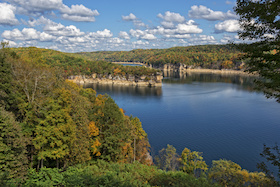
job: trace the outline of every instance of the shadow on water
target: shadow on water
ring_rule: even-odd
[[[97,91],[98,94],[104,94],[106,93],[110,95],[119,95],[126,96],[126,95],[130,96],[143,97],[143,96],[148,97],[161,97],[162,95],[162,88],[160,87],[146,87],[128,86],[121,85],[105,84],[87,84],[83,86],[87,88],[92,88]]]

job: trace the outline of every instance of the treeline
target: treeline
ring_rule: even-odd
[[[47,65],[51,67],[61,68],[66,76],[77,75],[92,75],[93,73],[107,75],[111,74],[112,75],[139,75],[137,76],[146,75],[156,75],[160,71],[153,69],[137,66],[138,67],[124,66],[107,62],[103,60],[88,59],[80,55],[68,53],[64,53],[48,49],[43,49],[32,47],[27,48],[17,48],[11,49],[15,52],[22,58],[29,58],[30,55],[32,58],[36,58],[40,55],[40,63]]]
[[[201,45],[199,46],[179,47],[175,47],[167,49],[138,49],[130,51],[114,51],[84,52],[78,54],[85,56],[89,59],[96,60],[102,60],[110,62],[140,62],[156,66],[160,66],[166,64],[184,64],[192,68],[196,68],[217,69],[243,69],[243,63],[239,60],[239,56],[243,54],[232,45]]]

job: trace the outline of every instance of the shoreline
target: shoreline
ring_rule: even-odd
[[[216,69],[212,69],[194,68],[179,68],[181,67],[175,68],[173,67],[167,68],[153,67],[149,67],[151,68],[158,69],[162,71],[177,71],[191,73],[208,73],[213,74],[230,75],[236,75],[253,76],[259,76],[256,74],[245,72],[243,71],[245,70],[240,70],[222,69],[220,70]],[[148,67],[145,63],[137,62],[113,62],[111,63],[120,64],[133,64],[142,65]]]
[[[256,74],[248,73],[249,72],[244,72],[244,70],[229,70],[221,69],[223,70],[211,69],[186,69],[182,70],[178,70],[181,71],[189,73],[209,73],[214,74],[231,75],[236,75],[253,76],[257,76]]]
[[[146,64],[139,62],[112,62],[110,63],[119,64],[134,64],[139,65],[146,66]]]

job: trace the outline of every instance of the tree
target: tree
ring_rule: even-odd
[[[3,180],[3,175],[7,175],[7,180],[13,180],[18,182],[22,182],[26,176],[27,172],[27,167],[26,146],[26,141],[22,133],[20,125],[15,121],[15,117],[12,113],[5,111],[1,106],[0,111],[0,172],[0,180]],[[4,181],[0,181],[2,183]]]
[[[155,159],[159,168],[164,170],[171,171],[175,171],[178,167],[178,154],[176,152],[176,148],[171,145],[170,146],[168,143],[167,148],[164,148],[159,151],[159,154]]]
[[[207,165],[203,159],[202,154],[201,152],[193,151],[187,148],[185,148],[182,153],[180,158],[179,159],[181,166],[181,170],[189,174],[196,175],[200,176],[200,174],[205,172],[208,170],[208,166]]]
[[[208,175],[209,179],[222,185],[223,186],[274,186],[274,182],[267,177],[264,173],[260,172],[249,172],[246,170],[241,168],[241,166],[231,161],[227,160],[221,160],[212,161],[212,166],[208,173]]]
[[[107,95],[103,96],[102,95],[98,95],[95,102],[95,109],[94,114],[95,116],[92,121],[94,121],[99,130],[100,136],[99,134],[101,144],[99,148],[100,148],[101,158],[102,159],[110,161],[123,161],[126,155],[124,154],[123,149],[128,143],[132,140],[130,131],[131,129],[129,122],[129,120],[126,120],[123,114],[117,105],[112,98]]]
[[[71,116],[70,117],[71,107],[71,91],[64,89],[58,89],[53,91],[55,95],[54,98],[48,97],[44,103],[41,107],[39,114],[40,118],[38,119],[39,123],[35,128],[35,136],[32,140],[35,148],[38,152],[37,156],[38,158],[38,167],[39,165],[39,160],[41,163],[41,169],[43,166],[43,160],[50,159],[57,160],[57,164],[59,159],[65,159],[66,155],[70,155],[70,146],[72,146],[76,138],[76,134],[75,125]]]
[[[239,32],[239,37],[242,39],[248,39],[253,41],[255,43],[250,43],[238,45],[238,46],[245,54],[243,59],[246,59],[249,72],[256,73],[263,77],[265,81],[257,81],[258,88],[262,90],[268,98],[275,98],[280,103],[280,16],[279,18],[280,10],[280,5],[279,0],[261,0],[257,1],[253,0],[237,0],[237,4],[235,8],[235,12],[240,16],[239,22],[241,26],[241,30]]]

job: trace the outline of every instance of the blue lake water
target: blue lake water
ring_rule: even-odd
[[[212,160],[217,160],[222,158],[234,161],[239,164],[243,168],[252,171],[257,170],[256,164],[262,160],[259,155],[262,151],[264,143],[271,146],[277,142],[280,143],[280,104],[271,99],[267,99],[263,94],[253,91],[252,85],[253,81],[251,77],[233,76],[226,76],[206,74],[179,74],[175,73],[164,78],[162,88],[145,88],[121,86],[103,85],[91,85],[100,94],[108,93],[120,107],[124,109],[127,115],[137,116],[141,121],[144,129],[148,135],[149,141],[152,147],[151,151],[153,156],[157,154],[160,149],[164,148],[169,144],[174,146],[179,154],[186,147],[192,150],[203,152],[203,156],[209,166]]]

